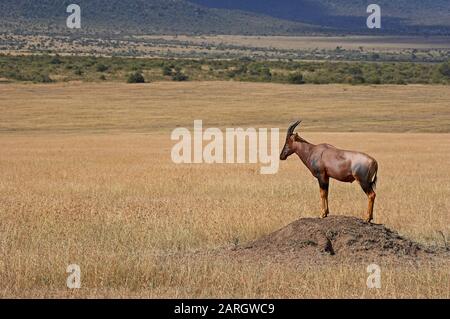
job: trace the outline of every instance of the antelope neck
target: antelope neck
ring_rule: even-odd
[[[309,156],[313,145],[306,141],[302,140],[303,141],[295,141],[294,143],[295,152],[299,157],[305,165],[308,161]]]

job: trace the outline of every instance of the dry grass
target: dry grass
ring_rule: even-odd
[[[332,114],[330,103],[334,91],[337,105],[343,106],[346,99],[349,109],[342,109],[330,129],[348,130],[342,122],[357,130],[360,124],[351,118],[349,108],[356,107],[371,89],[381,93],[379,113],[388,115],[388,104],[410,109],[404,120],[413,129],[421,130],[429,113],[436,112],[436,121],[427,128],[436,131],[448,130],[444,105],[449,93],[440,87],[409,87],[361,88],[337,86],[307,87],[241,85],[241,95],[237,95],[239,84],[228,83],[167,84],[143,86],[98,85],[0,86],[2,97],[0,126],[6,131],[0,135],[0,295],[6,297],[360,297],[450,297],[450,280],[449,265],[397,266],[382,263],[383,289],[375,291],[366,289],[366,265],[300,268],[293,265],[282,265],[266,260],[244,262],[211,256],[206,252],[212,249],[255,239],[300,217],[319,215],[318,185],[296,158],[283,163],[277,176],[259,176],[259,165],[174,165],[170,159],[170,124],[192,125],[191,118],[203,118],[207,124],[225,126],[261,122],[275,125],[294,116],[282,102],[292,99],[294,94],[318,108],[310,118],[320,117],[320,109],[327,120]],[[327,142],[346,148],[364,151],[374,156],[380,164],[380,177],[375,214],[376,220],[421,243],[443,245],[442,233],[449,239],[450,155],[449,134],[339,133],[306,132],[303,136],[313,142]],[[333,182],[330,191],[331,214],[362,216],[367,200],[358,186]],[[65,286],[67,265],[73,263],[81,265],[83,289],[70,292]],[[388,123],[373,122],[371,129],[387,130]],[[274,119],[276,111],[268,107],[273,103],[282,109],[280,119]],[[377,112],[368,108],[365,117],[377,119]],[[402,100],[415,91],[418,97],[409,103]],[[316,121],[314,129],[323,130],[325,125]],[[355,99],[344,98],[349,91]],[[194,251],[202,251],[201,255],[190,255]],[[403,127],[401,117],[397,127]],[[248,108],[238,112],[245,104]]]
[[[409,85],[405,86],[292,85],[227,82],[196,82],[178,83],[159,82],[142,85],[112,84],[78,84],[72,83],[48,85],[0,85],[0,133],[33,133],[140,132],[161,132],[168,135],[176,126],[192,127],[194,119],[203,119],[206,127],[277,127],[286,128],[293,119],[299,117],[304,120],[304,130],[324,132],[368,132],[450,132],[450,91],[447,86]]]

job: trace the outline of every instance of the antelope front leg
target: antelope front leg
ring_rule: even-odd
[[[321,218],[326,218],[329,214],[328,199],[329,179],[327,178],[321,178],[320,180],[319,178],[320,193],[321,197],[322,213]]]

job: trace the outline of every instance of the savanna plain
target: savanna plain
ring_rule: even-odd
[[[375,221],[424,246],[447,247],[450,236],[450,91],[447,86],[432,85],[366,86],[336,85],[294,85],[259,83],[215,82],[156,82],[148,84],[95,83],[29,84],[1,84],[0,92],[0,297],[86,297],[90,298],[111,297],[163,298],[167,297],[306,298],[450,298],[450,262],[390,264],[384,260],[365,260],[359,263],[335,263],[316,265],[313,260],[298,265],[260,256],[250,260],[238,260],[213,252],[257,239],[280,228],[301,217],[318,217],[320,213],[319,186],[297,157],[281,163],[276,175],[260,175],[258,164],[174,164],[171,159],[171,131],[177,127],[192,129],[194,119],[201,119],[205,127],[280,128],[280,148],[286,127],[296,118],[304,119],[298,133],[313,144],[326,142],[341,148],[359,150],[374,156],[379,164],[378,196],[375,206]],[[357,184],[342,184],[332,181],[330,188],[330,214],[363,217],[368,200]],[[378,262],[382,270],[382,289],[368,289],[366,266]],[[70,290],[66,286],[68,264],[78,264],[81,268],[81,289]]]

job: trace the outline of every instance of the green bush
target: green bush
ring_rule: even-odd
[[[5,74],[3,75],[7,78],[19,81],[23,81],[25,80],[21,74],[16,70],[12,70],[8,72],[3,73]]]
[[[272,76],[272,74],[269,68],[265,67],[261,69],[260,70],[260,75],[263,79],[268,81],[271,80]]]
[[[50,77],[48,74],[44,73],[37,73],[32,76],[31,79],[33,82],[44,83],[50,83],[54,82]]]
[[[175,81],[186,81],[190,78],[188,76],[184,74],[180,71],[178,71],[180,70],[176,71],[174,75],[172,76],[172,80]]]
[[[86,67],[90,67],[96,64],[96,58],[94,57],[93,57],[89,58],[90,59],[84,61],[84,66]]]
[[[440,73],[441,74],[447,78],[450,79],[450,60],[449,62],[441,64],[438,69]]]
[[[307,73],[305,76],[305,80],[307,83],[320,84],[327,84],[332,83],[332,79],[330,77],[330,73],[325,70],[315,70],[317,71],[311,73]]]
[[[57,55],[53,57],[50,61],[51,64],[58,65],[62,63],[62,62],[59,56]]]
[[[164,76],[172,76],[172,68],[166,65],[162,67],[162,72]]]
[[[381,84],[381,80],[377,75],[373,74],[372,74],[367,77],[366,82],[370,84]]]
[[[96,79],[109,81],[122,76],[126,82],[129,76],[130,83],[144,83],[143,74],[149,74],[162,73],[166,79],[175,81],[200,80],[222,80],[233,79],[244,81],[284,83],[291,83],[295,84],[310,83],[324,84],[329,83],[370,84],[450,84],[450,61],[438,64],[410,62],[321,62],[305,61],[299,62],[284,60],[268,60],[268,61],[249,59],[221,60],[198,60],[150,59],[142,59],[115,57],[109,58],[38,55],[28,56],[9,56],[0,54],[0,77],[18,81],[29,81],[44,83],[55,81],[49,75],[58,75],[58,81],[77,79],[88,80]],[[365,51],[366,57],[371,58],[370,52]],[[382,53],[379,61],[384,59],[386,53]],[[421,57],[417,53],[418,61]],[[100,77],[104,73],[106,77]]]
[[[291,84],[304,84],[305,82],[303,76],[304,75],[300,72],[295,72],[297,73],[290,74],[288,78],[288,82]]]
[[[251,76],[256,77],[257,77],[257,80],[264,81],[270,81],[272,77],[272,74],[269,67],[263,64],[262,64],[255,62],[249,65],[247,71]]]
[[[361,75],[352,75],[351,77],[350,75],[350,79],[349,83],[353,85],[362,84],[366,82],[364,77]]]
[[[107,71],[109,67],[101,63],[97,64],[96,68],[97,72],[103,72]]]
[[[132,73],[128,76],[127,83],[145,83],[145,79],[141,72],[135,72],[133,73]]]

